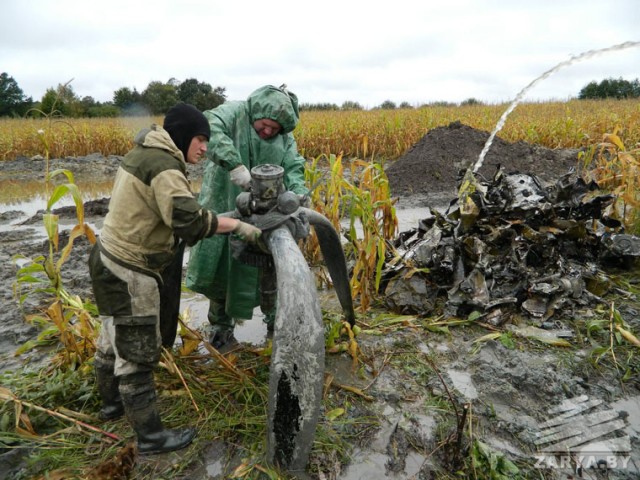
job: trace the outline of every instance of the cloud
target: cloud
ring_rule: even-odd
[[[387,100],[417,104],[436,101],[459,102],[472,97],[485,102],[508,102],[526,85],[553,66],[583,52],[639,39],[640,10],[635,0],[503,1],[452,0],[440,2],[398,0],[383,3],[328,0],[306,4],[285,0],[269,5],[246,2],[228,2],[199,0],[140,2],[116,0],[89,3],[76,0],[33,1],[9,0],[3,3],[3,28],[0,32],[0,58],[3,71],[14,77],[25,93],[38,100],[47,89],[72,79],[73,90],[80,96],[91,96],[100,101],[111,101],[114,91],[124,86],[142,91],[150,81],[193,78],[226,88],[229,99],[244,98],[259,85],[287,83],[303,103],[356,101],[371,108]],[[621,52],[611,52],[562,69],[529,91],[527,98],[535,100],[570,98],[591,81],[610,77],[636,79],[640,48],[635,47]]]

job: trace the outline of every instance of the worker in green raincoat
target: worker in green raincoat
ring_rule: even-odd
[[[286,189],[303,196],[309,193],[304,181],[304,158],[298,153],[296,143],[292,133],[299,119],[298,102],[296,95],[286,90],[285,85],[279,88],[269,85],[262,87],[251,93],[246,101],[228,101],[214,109],[203,112],[210,124],[211,133],[207,154],[211,162],[207,162],[205,169],[199,201],[202,206],[219,213],[233,211],[237,195],[250,187],[250,169],[262,164],[274,164],[284,168],[284,181]],[[234,319],[251,319],[254,308],[260,304],[258,269],[235,260],[231,255],[228,237],[216,236],[199,241],[191,250],[186,280],[187,287],[206,296],[210,301],[208,319],[211,325],[210,343],[219,349],[233,340]],[[274,312],[263,312],[268,327],[273,328]]]

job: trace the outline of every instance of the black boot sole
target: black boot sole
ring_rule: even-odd
[[[161,445],[156,445],[151,443],[147,444],[138,442],[138,451],[140,455],[149,455],[172,452],[182,449],[190,445],[195,437],[197,431],[193,428],[187,428],[182,431],[182,437],[181,441],[173,445],[164,443]]]
[[[99,419],[103,421],[108,421],[120,419],[125,415],[124,406],[119,407],[114,407],[106,412],[104,409],[100,411],[99,415]]]

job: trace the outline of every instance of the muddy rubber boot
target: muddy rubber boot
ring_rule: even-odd
[[[141,454],[153,454],[169,452],[181,449],[189,445],[195,436],[196,432],[194,428],[190,427],[178,429],[165,429],[157,411],[155,387],[152,372],[141,372],[129,375],[122,376],[120,380],[120,391],[123,401],[127,418],[136,434],[138,451]]]
[[[94,361],[97,389],[102,401],[102,407],[99,413],[99,418],[104,421],[113,420],[120,418],[124,415],[124,407],[121,396],[119,392],[119,378],[114,375],[115,358],[106,358],[96,353]]]
[[[237,341],[233,335],[234,327],[234,322],[233,318],[228,316],[225,311],[225,300],[210,300],[208,313],[207,317],[210,324],[209,335],[209,343],[218,350],[234,345]]]

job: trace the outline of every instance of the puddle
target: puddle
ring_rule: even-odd
[[[413,207],[395,210],[398,223],[398,232],[408,231],[409,230],[418,227],[419,221],[431,216],[428,207],[421,207],[419,208]],[[348,229],[350,224],[349,219],[342,219],[341,224],[342,228]],[[360,224],[356,222],[355,230],[360,238],[362,235],[362,228]],[[446,206],[434,206],[437,210],[442,211],[446,210]]]
[[[206,465],[206,471],[208,476],[214,478],[222,475],[223,471],[223,462],[221,458],[216,458],[213,462]]]
[[[25,213],[31,216],[39,209],[44,209],[48,198],[46,187],[43,181],[30,181],[0,180],[0,204],[2,211],[15,210],[25,211]],[[85,200],[101,198],[106,196],[110,196],[113,183],[111,179],[101,181],[75,181]],[[66,195],[60,202],[56,204],[56,207],[63,206],[61,202],[66,202],[67,205],[72,205],[71,195]],[[49,185],[49,195],[53,192],[55,185]]]
[[[0,212],[21,212],[6,223],[0,223],[0,232],[13,231],[20,231],[25,228],[34,229],[38,237],[45,238],[46,234],[41,223],[27,226],[19,225],[34,216],[38,211],[46,209],[48,199],[43,182],[28,181],[19,183],[21,189],[16,189],[16,181],[0,180]],[[112,181],[94,182],[76,183],[82,193],[83,202],[107,197],[111,194]],[[56,209],[75,205],[71,195],[67,194],[60,199],[52,208]],[[61,231],[75,226],[75,219],[69,219],[61,218],[60,223]],[[96,225],[90,224],[95,229]],[[50,192],[54,191],[52,186]]]
[[[208,299],[203,295],[192,292],[183,292],[181,298],[180,311],[184,318],[185,316],[189,319],[188,324],[190,327],[201,331],[208,325],[207,315],[209,304]],[[234,331],[234,335],[238,342],[255,346],[259,346],[265,343],[267,335],[267,326],[262,320],[264,316],[261,312],[259,306],[254,310],[252,319],[237,321]]]
[[[454,388],[468,400],[473,400],[478,398],[478,393],[473,382],[469,373],[461,371],[452,370],[448,370],[447,373],[450,378]]]
[[[627,430],[633,430],[628,433],[633,433],[637,436],[640,436],[640,396],[636,396],[621,400],[611,404],[612,408],[618,411],[625,411],[628,415],[626,419],[628,423]]]
[[[385,465],[388,460],[387,455],[378,453],[369,453],[365,455],[359,450],[355,450],[352,457],[352,462],[341,476],[341,480],[368,480],[377,478],[381,478],[381,472],[385,472]]]
[[[430,216],[428,208],[406,208],[408,209],[397,210],[396,212],[398,220],[398,231],[401,232],[417,227],[420,220]]]
[[[389,459],[388,455],[381,453],[370,452],[366,454],[359,450],[353,452],[352,461],[347,468],[344,473],[339,476],[340,480],[366,480],[386,478],[391,479],[407,479],[416,478],[420,471],[426,460],[425,456],[413,451],[408,452],[405,461],[405,467],[404,471],[396,474],[392,473],[381,473],[386,471],[386,466]]]

